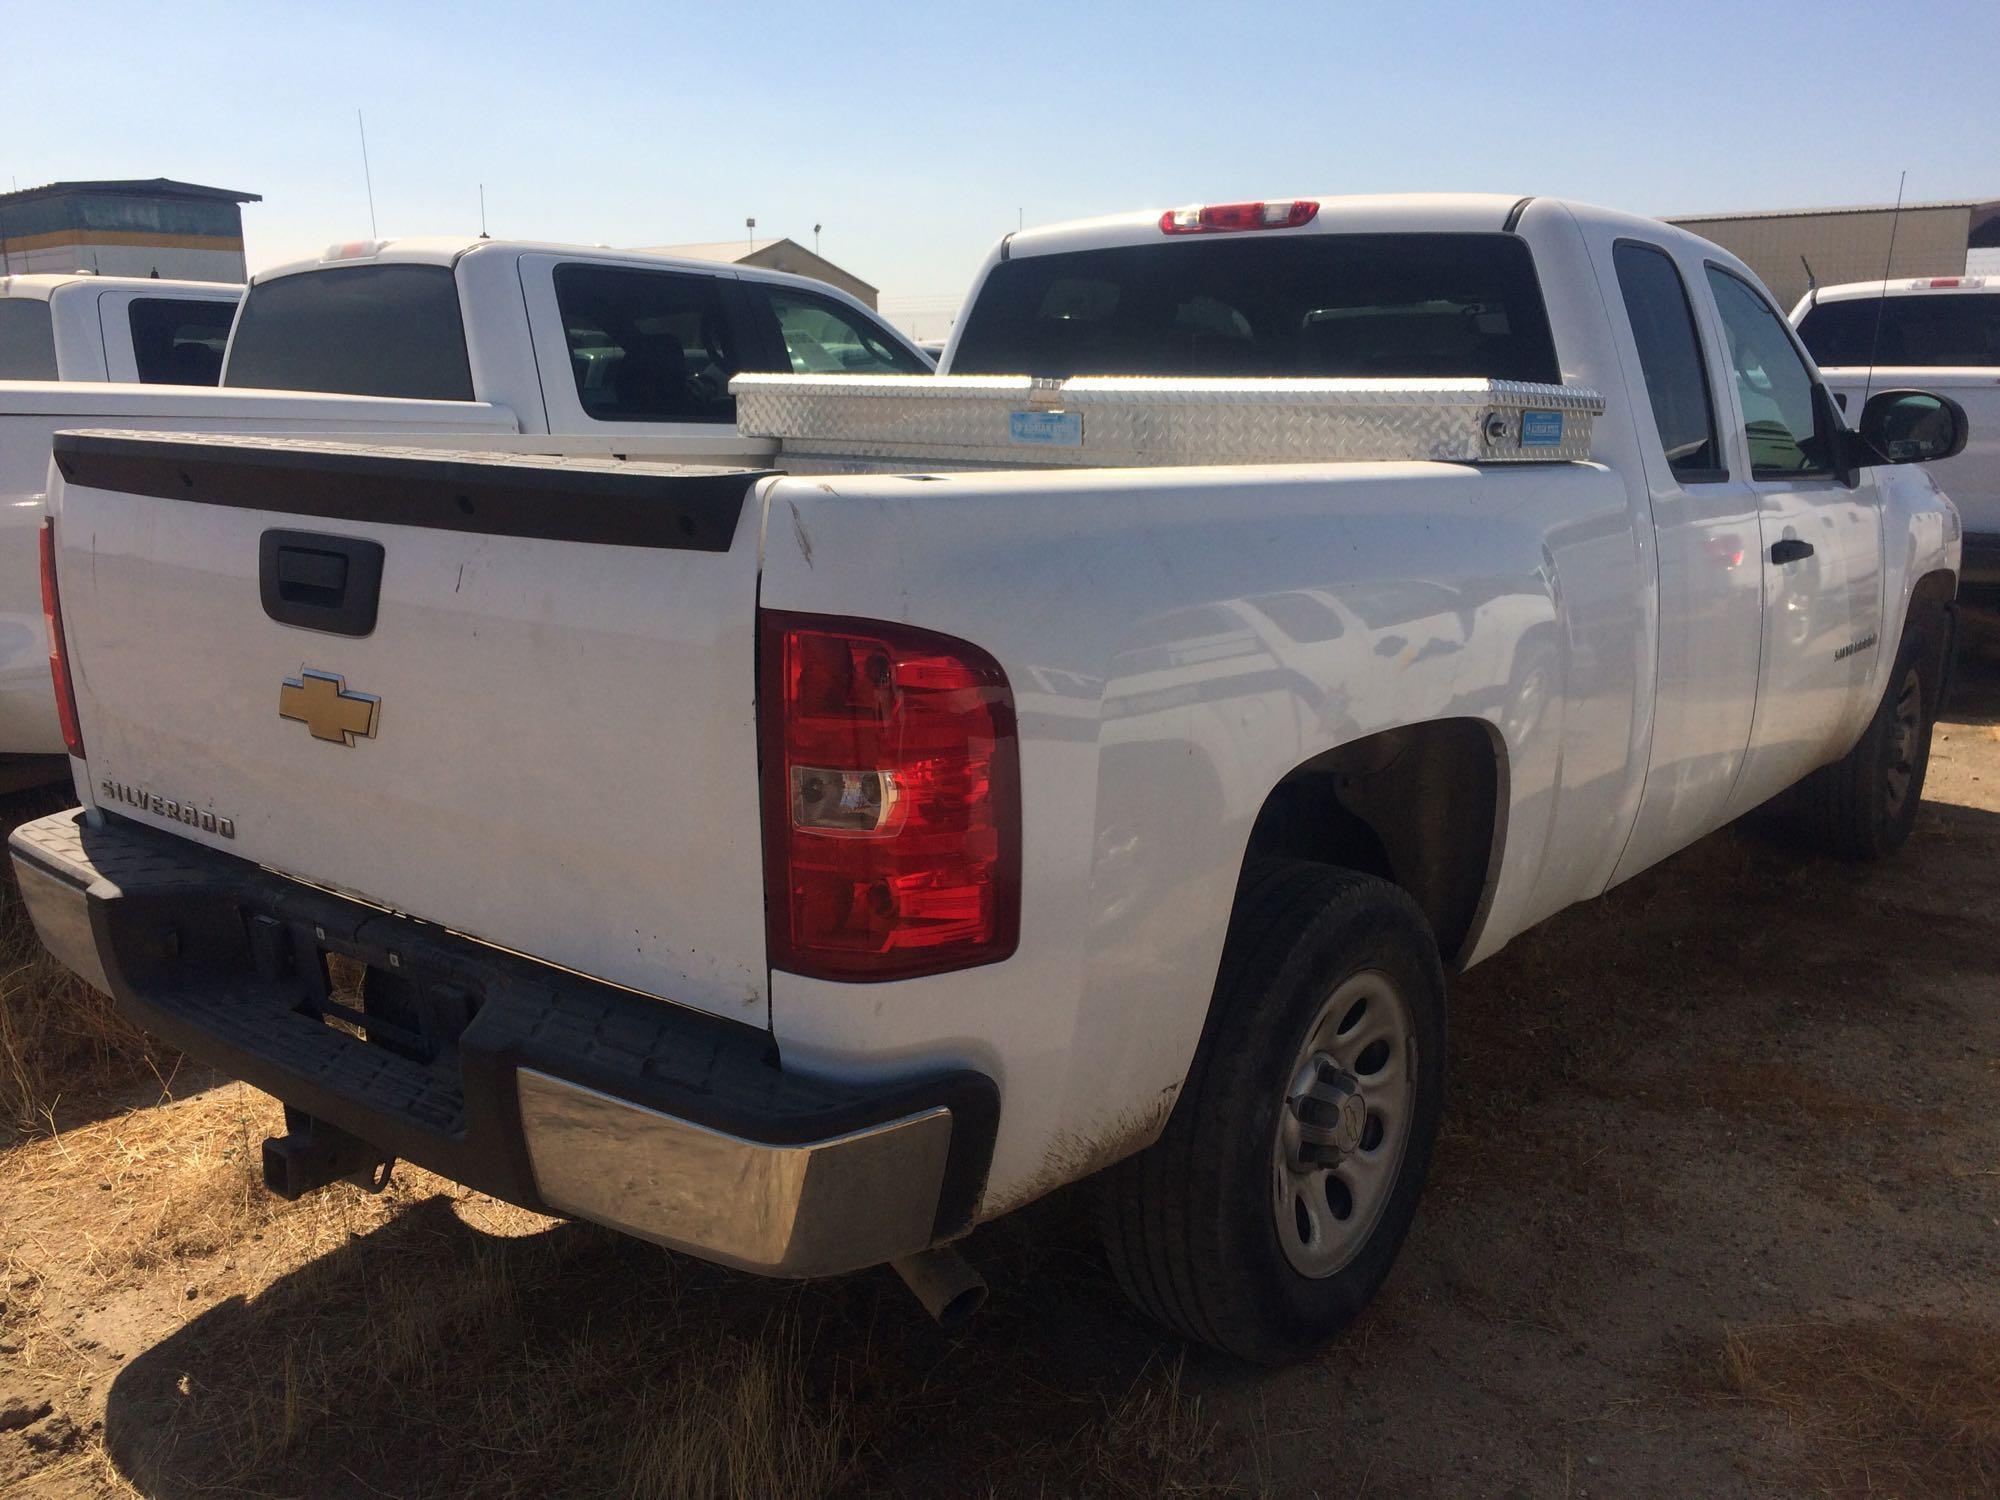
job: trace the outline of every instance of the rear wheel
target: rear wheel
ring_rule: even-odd
[[[1914,628],[1907,630],[1887,687],[1867,730],[1845,758],[1812,774],[1796,789],[1794,809],[1810,842],[1829,853],[1849,859],[1880,859],[1894,852],[1907,839],[1918,811],[1928,764],[1938,683],[1934,681],[1936,653],[1928,649],[1925,634]]]
[[[1181,1335],[1251,1360],[1277,1362],[1302,1354],[1355,1317],[1386,1277],[1414,1215],[1441,1115],[1445,1048],[1444,983],[1434,942],[1421,912],[1403,891],[1378,878],[1295,860],[1270,860],[1253,867],[1239,895],[1204,1038],[1168,1127],[1159,1142],[1105,1174],[1101,1211],[1106,1246],[1122,1286],[1140,1308]]]

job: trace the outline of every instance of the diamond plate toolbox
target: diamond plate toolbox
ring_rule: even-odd
[[[934,467],[1113,466],[1421,460],[1487,463],[1572,461],[1590,457],[1592,422],[1605,408],[1597,392],[1575,387],[1482,379],[1217,379],[1092,376],[1052,382],[1028,377],[744,374],[731,381],[741,434],[779,440],[784,459],[821,459]]]

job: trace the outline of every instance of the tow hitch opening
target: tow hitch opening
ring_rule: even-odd
[[[396,1160],[368,1143],[328,1123],[286,1105],[286,1136],[266,1138],[261,1148],[266,1189],[286,1201],[295,1201],[336,1181],[347,1180],[374,1194],[386,1189]]]

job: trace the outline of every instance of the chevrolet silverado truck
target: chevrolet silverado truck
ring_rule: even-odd
[[[489,447],[511,432],[516,450],[743,459],[760,451],[737,437],[728,382],[737,371],[928,373],[932,363],[847,293],[801,277],[634,252],[479,239],[339,243],[319,257],[257,274],[248,288],[206,288],[220,317],[214,344],[225,390],[201,392],[58,384],[41,364],[12,364],[0,353],[0,369],[44,372],[35,382],[0,384],[0,780],[41,776],[39,758],[63,750],[42,649],[34,552],[53,434],[65,428],[121,427],[232,432],[366,433],[399,445],[476,429]],[[179,284],[50,277],[12,277],[21,307],[59,309],[58,328],[81,328],[82,308],[117,303],[139,324],[139,290]],[[156,378],[113,357],[99,382]],[[0,296],[0,349],[7,348],[9,301]],[[238,295],[245,313],[230,333]],[[29,285],[48,301],[25,301]]]
[[[285,1101],[287,1132],[265,1143],[266,1181],[291,1195],[409,1160],[503,1198],[760,1273],[805,1278],[891,1263],[941,1317],[980,1294],[958,1240],[1062,1184],[1097,1176],[1107,1255],[1136,1304],[1179,1334],[1258,1361],[1293,1358],[1346,1323],[1382,1283],[1414,1218],[1445,1101],[1446,975],[1774,798],[1799,831],[1844,857],[1887,856],[1912,828],[1952,640],[1959,523],[1915,460],[1947,458],[1965,434],[1949,399],[1889,391],[1843,419],[1779,310],[1728,252],[1663,223],[1545,198],[1413,196],[1202,205],[1017,233],[997,248],[956,327],[943,376],[742,374],[737,424],[760,458],[707,465],[327,445],[306,439],[70,433],[57,438],[43,546],[51,665],[82,806],[17,829],[10,848],[28,908],[47,947],[147,1029]]]
[[[1811,291],[1794,310],[1793,321],[1838,404],[1854,410],[1875,391],[1914,386],[1946,395],[1963,407],[1972,427],[1964,452],[1926,466],[1960,510],[1964,525],[1962,582],[1989,594],[2000,593],[2000,284],[1981,276],[1941,276],[1829,286]]]
[[[242,290],[241,285],[77,274],[0,275],[0,380],[125,382],[213,386],[218,382],[224,350]]]

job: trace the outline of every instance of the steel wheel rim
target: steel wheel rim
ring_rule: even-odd
[[[1303,1276],[1321,1280],[1342,1271],[1361,1252],[1388,1206],[1413,1129],[1418,1055],[1410,1004],[1394,980],[1381,970],[1365,970],[1344,980],[1320,1007],[1285,1075],[1272,1161],[1272,1204],[1275,1230],[1289,1264]]]
[[[1917,674],[1913,668],[1906,675],[1898,690],[1891,729],[1889,763],[1885,773],[1889,815],[1893,818],[1902,811],[1914,779],[1921,724],[1921,685]]]

